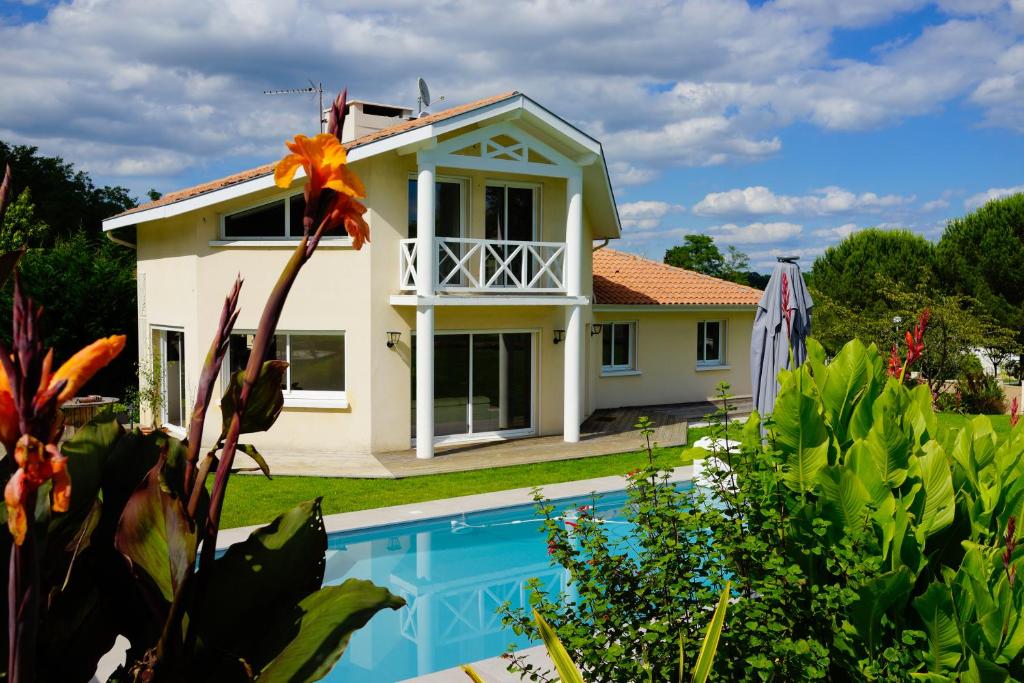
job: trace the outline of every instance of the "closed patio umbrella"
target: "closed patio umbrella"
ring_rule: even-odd
[[[806,337],[810,334],[813,302],[796,263],[797,257],[780,257],[758,306],[755,317],[751,341],[751,362],[753,406],[763,416],[773,410],[778,389],[777,376],[780,369],[790,367],[790,347],[796,367],[806,359]]]

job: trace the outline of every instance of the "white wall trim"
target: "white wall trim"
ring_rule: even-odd
[[[294,249],[302,238],[279,239],[267,239],[237,240],[229,239],[208,241],[209,246],[216,248],[285,248]],[[326,237],[321,239],[318,248],[327,249],[345,249],[352,248],[352,239],[348,237]]]
[[[670,312],[674,313],[689,312],[697,313],[718,312],[748,312],[753,314],[758,306],[741,304],[731,305],[651,304],[639,305],[594,304],[593,309],[594,314],[607,313],[661,313]]]
[[[421,297],[411,294],[395,294],[390,296],[390,305],[395,306],[409,306],[426,305],[449,306],[552,306],[589,305],[589,299],[583,295],[578,297],[557,295],[516,296],[483,294],[474,296],[442,295]]]

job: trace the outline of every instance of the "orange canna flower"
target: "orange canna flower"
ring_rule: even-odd
[[[5,488],[5,501],[8,519],[8,526],[16,545],[21,545],[24,541],[28,526],[28,512],[27,507],[31,494],[46,482],[52,480],[51,505],[54,512],[67,512],[70,501],[71,483],[67,472],[66,459],[55,445],[51,444],[46,445],[30,435],[23,435],[18,441],[14,451],[14,457],[19,466],[9,480]]]
[[[285,188],[289,187],[299,166],[303,167],[309,180],[311,190],[308,199],[317,197],[323,189],[328,188],[342,194],[360,198],[365,197],[365,189],[361,181],[347,166],[347,157],[344,147],[334,135],[323,133],[312,138],[302,135],[297,135],[294,140],[284,143],[292,152],[276,164],[275,171],[275,183],[280,187]]]
[[[65,402],[74,396],[88,380],[92,378],[97,372],[112,361],[121,351],[124,347],[126,340],[125,335],[116,335],[100,339],[85,347],[75,354],[54,373],[49,383],[50,388],[63,379],[68,381],[58,396],[58,404]]]
[[[370,241],[369,228],[363,217],[367,209],[364,205],[351,197],[339,193],[334,195],[332,203],[325,218],[326,225],[325,232],[342,225],[353,241],[353,247],[357,250],[361,249],[364,243]]]

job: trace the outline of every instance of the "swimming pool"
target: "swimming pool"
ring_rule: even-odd
[[[495,609],[507,600],[516,608],[529,604],[525,581],[536,576],[551,594],[566,590],[567,574],[560,566],[551,566],[541,522],[532,504],[378,528],[367,531],[330,534],[324,584],[337,584],[349,578],[368,579],[404,598],[408,604],[399,611],[384,610],[354,635],[341,661],[325,681],[390,683],[502,654],[513,641],[523,647],[532,643],[504,628]],[[625,491],[602,494],[596,500],[596,512],[605,519],[616,520],[625,501]],[[559,509],[594,503],[592,496],[556,500]],[[627,524],[611,526],[612,536],[628,532]]]

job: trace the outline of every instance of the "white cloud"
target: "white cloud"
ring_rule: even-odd
[[[236,0],[208,3],[69,0],[51,7],[45,21],[23,25],[0,22],[0,118],[8,141],[38,141],[45,153],[63,153],[66,140],[103,148],[102,158],[122,156],[136,160],[115,170],[127,176],[180,166],[162,159],[179,154],[192,170],[273,159],[283,151],[281,141],[293,132],[315,128],[316,114],[310,98],[264,97],[261,90],[301,86],[310,78],[324,81],[331,90],[347,84],[354,97],[412,104],[419,72],[453,105],[513,88],[522,90],[604,142],[616,187],[648,183],[671,165],[703,166],[758,161],[780,153],[785,126],[806,122],[828,129],[868,129],[939,110],[946,103],[969,97],[989,125],[1024,130],[1020,34],[1024,32],[1024,15],[983,0],[943,0],[939,15],[927,28],[863,58],[835,59],[829,48],[834,30],[878,25],[925,5],[925,0],[864,0],[852,4],[818,0],[779,0],[758,5],[736,0],[633,1],[591,0],[585,6],[562,0],[518,4],[512,13],[504,3],[361,0],[341,4],[318,0]],[[100,156],[76,158],[88,170],[105,162]]]
[[[652,230],[660,225],[664,217],[671,212],[677,212],[685,210],[684,206],[661,201],[643,200],[618,205],[619,215],[624,229]]]
[[[838,187],[832,186],[813,191],[809,194],[800,196],[780,195],[763,186],[754,186],[746,188],[708,194],[692,208],[697,215],[759,215],[763,214],[802,215],[824,215],[856,211],[873,212],[900,206],[911,202],[914,198],[891,194],[881,196],[872,192],[857,194]]]
[[[723,244],[756,244],[780,242],[799,235],[803,229],[801,225],[785,222],[762,223],[758,222],[742,226],[731,224],[726,224],[709,228],[706,233],[714,237],[716,242]]]
[[[992,200],[997,199],[1024,192],[1024,184],[1003,188],[990,188],[982,192],[973,195],[967,198],[964,202],[965,208],[970,211],[978,208]]]
[[[946,198],[937,198],[937,199],[926,202],[921,205],[922,211],[929,212],[949,207],[950,203]]]
[[[845,239],[859,228],[855,223],[846,223],[837,227],[829,228],[815,229],[812,234],[816,237]]]

